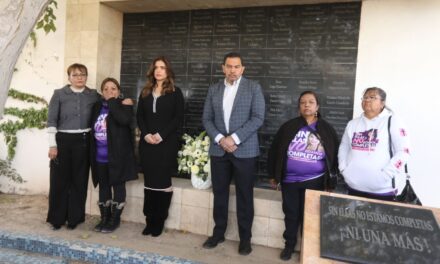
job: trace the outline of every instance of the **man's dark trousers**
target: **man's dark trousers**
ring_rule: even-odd
[[[211,156],[211,172],[214,197],[214,219],[215,225],[213,233],[213,237],[224,237],[227,225],[228,217],[228,207],[230,184],[232,179],[234,179],[236,191],[237,216],[239,231],[239,236],[241,241],[249,241],[251,238],[251,231],[254,214],[253,191],[256,170],[257,158],[236,158],[232,153],[227,153],[221,157]]]

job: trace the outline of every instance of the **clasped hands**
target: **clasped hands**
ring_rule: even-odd
[[[144,138],[147,143],[152,144],[158,144],[163,141],[162,140],[161,136],[157,133],[153,134],[154,135],[150,134],[147,134]]]
[[[236,146],[235,142],[231,136],[227,136],[220,139],[219,143],[220,147],[222,147],[226,152],[230,153],[234,152],[237,148],[237,144]]]

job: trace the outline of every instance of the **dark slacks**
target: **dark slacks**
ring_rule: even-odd
[[[109,200],[112,200],[116,202],[121,203],[125,202],[126,197],[126,193],[125,182],[120,183],[111,185],[109,181],[109,168],[108,163],[102,163],[96,162],[96,170],[98,178],[99,188],[99,202],[104,203]],[[113,196],[112,193],[112,188],[113,190]]]
[[[237,216],[240,241],[246,241],[251,239],[251,232],[254,215],[253,188],[254,186],[257,158],[237,158],[231,154],[227,153],[221,157],[211,156],[211,171],[214,200],[214,205],[213,216],[215,224],[213,235],[215,237],[223,237],[227,227],[228,215],[229,192],[231,180],[234,179],[236,192]]]
[[[282,183],[282,206],[285,217],[284,221],[285,223],[285,230],[283,234],[285,241],[285,247],[294,249],[297,241],[297,234],[300,226],[303,222],[304,212],[304,207],[305,193],[306,189],[320,190],[324,190],[324,177],[319,177],[319,178],[303,182],[293,183]]]
[[[54,225],[63,225],[66,221],[71,225],[75,225],[85,221],[85,207],[90,163],[89,162],[89,133],[81,133],[73,134],[57,132],[56,137],[58,152],[57,158],[50,161],[50,178],[49,201],[49,207],[47,221]]]

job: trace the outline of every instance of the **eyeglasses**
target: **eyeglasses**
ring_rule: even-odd
[[[87,77],[87,74],[82,73],[80,74],[72,74],[71,77],[76,78],[83,78]]]
[[[374,101],[381,98],[378,97],[376,96],[365,96],[360,99],[363,101]]]

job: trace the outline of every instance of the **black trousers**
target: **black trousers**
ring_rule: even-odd
[[[214,200],[213,216],[215,224],[213,232],[213,236],[218,237],[223,237],[227,227],[228,215],[229,192],[231,180],[234,179],[236,192],[237,216],[240,240],[245,241],[250,240],[252,235],[251,232],[254,215],[253,188],[254,187],[257,158],[238,158],[227,152],[224,156],[220,157],[211,156],[211,171]]]
[[[120,183],[111,185],[109,182],[109,168],[108,163],[102,163],[96,162],[96,170],[98,178],[99,188],[99,202],[104,203],[109,200],[112,200],[116,202],[121,203],[125,202],[126,198],[126,193],[125,182]],[[113,188],[113,194],[111,193]]]
[[[90,163],[89,162],[89,139],[90,133],[78,133],[74,134],[57,132],[56,137],[58,152],[57,158],[50,161],[50,178],[49,201],[49,206],[47,222],[56,225],[63,225],[67,220],[68,224],[75,225],[85,221],[85,207]]]
[[[282,206],[285,217],[284,221],[285,223],[285,230],[283,236],[285,240],[285,244],[286,248],[290,248],[294,249],[297,241],[297,235],[299,228],[303,223],[304,211],[304,207],[305,193],[306,189],[320,190],[324,190],[324,177],[320,177],[315,179],[303,182],[293,183],[282,183]]]
[[[359,191],[349,188],[348,189],[348,194],[350,195],[367,198],[380,200],[387,201],[394,201],[394,197],[393,195],[389,196],[384,196],[376,195]]]

